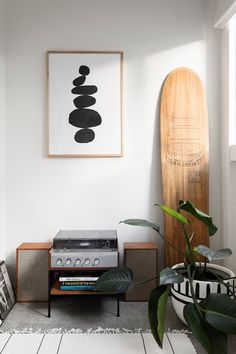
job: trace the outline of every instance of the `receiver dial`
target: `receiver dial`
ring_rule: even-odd
[[[75,265],[78,266],[81,264],[81,260],[79,258],[75,260]]]
[[[57,259],[56,263],[59,267],[60,266],[62,265],[62,260],[61,259]]]
[[[84,262],[85,265],[89,265],[90,263],[90,259],[86,258]]]
[[[94,261],[94,265],[98,265],[100,262],[100,261],[97,257]]]

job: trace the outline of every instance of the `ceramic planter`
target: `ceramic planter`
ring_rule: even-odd
[[[172,301],[175,311],[179,318],[187,325],[183,315],[183,309],[185,304],[189,303],[193,303],[193,300],[191,294],[190,286],[188,278],[184,278],[184,282],[179,284],[174,284],[171,289]],[[214,281],[210,281],[194,280],[193,282],[193,286],[196,296],[197,300],[200,301],[204,299],[211,293],[227,293],[227,288],[222,284],[220,284]],[[213,264],[208,264],[207,268],[215,269],[219,270],[225,273],[226,277],[230,278],[235,276],[235,273],[228,269],[222,266]],[[171,267],[176,270],[179,268],[183,268],[185,264],[181,263]],[[224,280],[224,284],[234,284],[234,279]]]

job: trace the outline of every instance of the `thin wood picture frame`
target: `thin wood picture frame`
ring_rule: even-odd
[[[123,123],[122,119],[123,51],[103,51],[99,52],[91,51],[47,51],[47,58],[48,90],[48,122],[49,126],[48,157],[123,157]]]

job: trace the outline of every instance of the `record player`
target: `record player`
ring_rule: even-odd
[[[107,268],[118,267],[118,242],[116,230],[60,230],[53,240],[53,246],[50,252],[50,260],[51,268],[64,268],[77,269],[75,268],[92,269]]]

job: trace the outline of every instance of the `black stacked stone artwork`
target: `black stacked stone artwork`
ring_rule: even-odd
[[[90,72],[89,66],[81,65],[79,69],[80,76],[76,78],[73,82],[74,87],[71,91],[73,94],[80,95],[73,100],[74,104],[77,108],[70,113],[69,118],[69,123],[72,125],[81,129],[76,132],[74,139],[77,143],[88,143],[94,140],[95,134],[93,130],[88,128],[94,127],[100,125],[102,121],[101,117],[97,111],[90,109],[86,108],[92,106],[97,102],[95,98],[91,96],[97,92],[98,88],[94,85],[83,85],[86,80],[86,76],[88,76]]]

